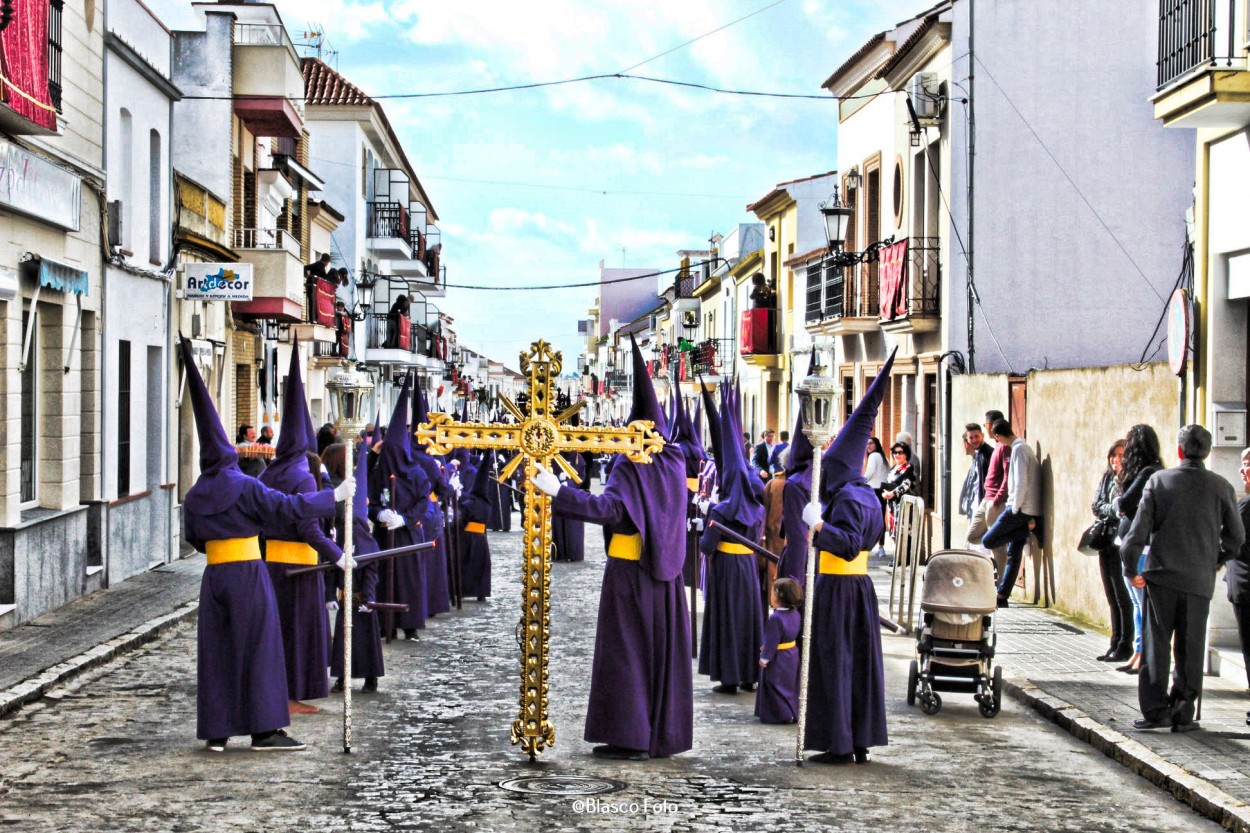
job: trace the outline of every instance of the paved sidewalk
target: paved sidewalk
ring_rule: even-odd
[[[1010,608],[998,611],[994,621],[998,636],[996,663],[1003,667],[1006,694],[1031,707],[1081,739],[1230,830],[1250,833],[1250,727],[1245,723],[1250,696],[1242,685],[1220,677],[1205,677],[1200,731],[1180,735],[1165,731],[1136,731],[1131,724],[1138,718],[1137,677],[1115,671],[1119,663],[1102,663],[1095,659],[1107,649],[1108,636],[1050,610],[1012,601]],[[874,577],[884,609],[889,593],[890,574],[880,568]],[[943,698],[948,704],[971,695],[952,693]]]
[[[1093,659],[1105,650],[1107,637],[1044,609],[1015,603],[995,616],[998,638],[998,662],[1004,669],[1007,693],[1228,829],[1250,833],[1250,730],[1245,721],[1250,698],[1241,686],[1217,676],[1205,679],[1200,731],[1186,734],[1134,731],[1132,721],[1138,717],[1135,677],[1116,672],[1113,665]],[[198,584],[205,564],[202,554],[130,579],[0,634],[0,716],[41,697],[46,689],[154,638],[174,625],[194,618],[198,605]],[[873,571],[883,605],[889,594],[889,574],[879,569]],[[953,704],[970,695],[949,694],[945,703]],[[927,720],[943,720],[941,713]]]
[[[170,627],[196,615],[200,580],[205,565],[203,555],[199,554],[130,578],[111,588],[97,592],[9,630],[0,631],[0,716],[41,697],[46,689],[157,637]]]

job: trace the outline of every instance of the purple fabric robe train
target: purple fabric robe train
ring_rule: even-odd
[[[491,508],[486,492],[491,486],[487,476],[480,475],[477,469],[470,467],[462,477],[462,482],[468,481],[468,489],[459,501],[460,513],[460,532],[461,584],[463,597],[483,599],[491,595],[491,567],[489,542],[486,532],[471,531],[465,527],[471,524],[475,525],[475,529],[483,528],[489,520]]]
[[[787,608],[774,611],[765,624],[763,645],[758,658],[768,665],[761,669],[754,714],[765,724],[786,724],[796,722],[798,714],[800,654],[796,642],[801,632],[801,614],[796,610]],[[786,644],[790,647],[783,649],[777,646]]]
[[[552,529],[552,538],[555,551],[554,560],[565,562],[582,562],[585,556],[584,537],[585,533],[584,523],[578,520],[562,517],[553,517],[551,521]],[[570,480],[565,483],[565,487],[589,490],[590,484],[584,459],[577,453],[566,453],[564,456],[577,472],[582,481],[580,486]]]

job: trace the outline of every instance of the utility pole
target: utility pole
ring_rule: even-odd
[[[975,0],[968,0],[969,21],[968,28],[968,58],[969,64],[968,87],[968,128],[967,185],[967,243],[966,252],[967,274],[967,368],[969,373],[976,373],[975,354],[975,315],[976,293],[974,284],[975,204],[974,200],[976,127],[975,112]]]

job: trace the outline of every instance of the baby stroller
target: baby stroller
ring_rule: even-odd
[[[917,659],[911,662],[906,702],[913,706],[918,698],[924,714],[933,715],[941,709],[942,701],[938,691],[973,692],[982,717],[991,718],[999,713],[1002,697],[1002,668],[993,666],[996,639],[992,616],[998,607],[993,562],[991,556],[968,550],[942,550],[931,555],[925,567],[920,605],[920,622],[917,631]]]

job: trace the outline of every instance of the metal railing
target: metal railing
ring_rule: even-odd
[[[291,233],[281,229],[251,229],[235,229],[234,240],[234,249],[283,249],[298,258],[300,254],[300,243]]]
[[[281,46],[286,48],[297,65],[299,64],[299,56],[283,25],[278,24],[236,23],[234,41],[235,45],[250,46]]]
[[[907,305],[908,315],[912,317],[934,317],[940,314],[941,300],[940,296],[941,284],[940,239],[935,237],[912,237],[909,241],[907,287]]]
[[[733,340],[725,338],[704,339],[697,343],[694,350],[688,354],[690,364],[695,380],[699,377],[720,376],[732,361]]]
[[[399,333],[395,331],[398,322],[387,313],[368,313],[363,324],[366,334],[366,348],[374,349],[405,350],[411,354],[429,357],[437,357],[437,336],[427,324],[409,322],[408,343],[406,348],[401,345]]]
[[[1162,88],[1200,67],[1215,66],[1246,68],[1245,53],[1237,49],[1236,0],[1160,0],[1159,7],[1157,70],[1157,88]],[[1222,46],[1223,54],[1217,54]]]
[[[834,266],[828,258],[808,267],[807,302],[804,321],[811,323],[830,318],[851,317],[878,317],[878,274],[875,263],[871,264],[860,263],[845,267]]]
[[[409,212],[405,206],[398,202],[368,202],[366,216],[367,237],[376,239],[383,238],[394,238],[408,242],[410,238]]]

